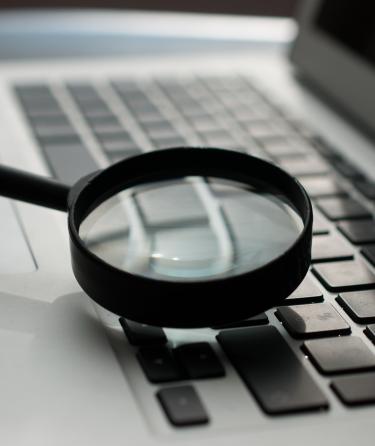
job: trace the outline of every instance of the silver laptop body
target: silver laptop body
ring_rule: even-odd
[[[293,337],[272,308],[268,313],[268,327],[274,326],[302,367],[323,395],[326,403],[320,410],[295,411],[276,414],[265,413],[256,390],[247,388],[235,367],[216,340],[217,330],[165,330],[172,348],[184,344],[208,342],[225,368],[225,377],[150,383],[139,360],[138,347],[130,344],[116,316],[94,305],[78,286],[71,271],[65,214],[27,204],[0,199],[1,212],[0,231],[1,248],[0,273],[0,396],[0,441],[3,446],[114,445],[135,444],[141,446],[161,444],[198,445],[334,445],[373,444],[375,436],[375,404],[363,404],[353,407],[346,404],[331,384],[341,378],[373,373],[371,366],[365,370],[327,374],[321,372],[303,346],[307,340]],[[208,89],[229,79],[245,79],[254,95],[260,95],[281,111],[300,139],[317,149],[312,156],[329,163],[320,153],[332,149],[369,182],[375,181],[375,150],[370,135],[375,129],[375,71],[372,56],[361,56],[334,37],[317,22],[327,1],[304,1],[300,14],[300,30],[292,53],[293,65],[281,49],[239,50],[226,55],[210,54],[71,60],[4,62],[0,68],[0,162],[39,174],[59,176],[69,182],[90,166],[104,167],[117,159],[105,151],[82,112],[74,87],[91,86],[129,132],[140,151],[154,150],[156,146],[119,93],[121,86],[134,81],[178,130],[188,145],[202,145],[201,135],[182,112],[168,89],[169,81],[190,89],[194,79]],[[85,148],[90,164],[66,156],[72,145],[67,139],[57,151],[41,145],[19,92],[41,85],[46,86],[70,121]],[[179,427],[173,424],[156,394],[162,389],[184,385],[194,387],[209,418],[209,423]],[[264,151],[258,141],[262,136],[262,126],[254,126],[248,135],[239,119],[220,116],[220,124],[235,141],[236,148],[273,160],[272,149]],[[332,308],[350,327],[352,336],[358,337],[369,353],[375,356],[375,345],[364,332],[369,323],[357,323],[336,299],[338,292],[329,292],[315,274],[310,274],[309,279]],[[339,231],[336,224],[317,209],[315,214],[327,231],[353,252],[354,260],[360,262],[372,273],[375,269],[360,252],[362,245],[352,245]],[[372,214],[374,210],[372,202],[361,194],[348,178],[338,173],[344,188]],[[212,131],[209,137],[219,145],[222,134]],[[297,79],[296,72],[315,87],[309,89]],[[276,394],[281,404],[288,395]],[[282,368],[273,370],[275,382]]]

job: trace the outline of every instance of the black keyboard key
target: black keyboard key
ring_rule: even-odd
[[[239,321],[233,322],[228,324],[216,326],[211,328],[218,330],[235,328],[246,327],[261,325],[267,325],[269,322],[269,320],[266,314],[267,313],[262,313],[258,315],[250,318]]]
[[[111,133],[100,134],[96,134],[101,143],[104,144],[114,142],[120,142],[122,143],[131,140],[131,136],[127,132],[123,130],[119,130]]]
[[[313,156],[301,156],[293,158],[288,158],[280,159],[278,163],[280,167],[284,169],[292,175],[297,177],[310,176],[314,176],[328,173],[330,169],[329,165],[323,160],[317,157]]]
[[[375,369],[375,356],[360,338],[351,336],[341,337],[314,340],[305,342],[303,347],[306,352],[314,364],[321,373],[328,374],[356,372]]]
[[[312,271],[327,289],[331,291],[354,291],[364,289],[370,289],[375,288],[375,275],[366,267],[364,263],[358,260],[353,261],[335,262],[318,264],[313,267]]]
[[[47,124],[38,124],[33,126],[33,131],[37,138],[41,141],[50,140],[50,138],[58,139],[63,138],[68,135],[76,135],[74,128],[68,123],[53,124],[55,125]]]
[[[341,159],[342,160],[337,160],[334,162],[334,166],[337,171],[347,178],[354,180],[363,178],[363,176],[354,166],[350,164],[346,161]]]
[[[258,327],[230,330],[221,332],[217,338],[223,349],[248,388],[253,394],[265,412],[269,414],[280,414],[325,408],[329,406],[325,397],[296,356],[282,336],[274,326]]]
[[[274,120],[270,120],[266,119],[268,120],[251,121],[247,123],[243,121],[242,125],[251,136],[252,137],[259,140],[281,137],[289,136],[293,131],[283,122],[277,122]]]
[[[375,344],[375,324],[373,324],[368,326],[367,326],[365,330],[364,331],[368,338]]]
[[[331,386],[343,403],[349,406],[355,406],[373,403],[375,403],[375,373],[367,373],[358,375],[341,377],[333,380]]]
[[[42,110],[55,109],[59,109],[60,107],[56,99],[51,95],[40,95],[42,96],[34,95],[29,96],[22,96],[19,98],[23,106],[27,110],[35,110],[33,109]]]
[[[194,128],[197,132],[204,132],[217,131],[220,127],[220,125],[214,117],[208,114],[204,116],[196,116],[198,117],[193,116],[189,119],[190,123]]]
[[[174,137],[152,138],[151,137],[151,141],[155,147],[155,148],[159,149],[175,147],[182,147],[187,145],[187,141],[185,138],[178,136],[174,136]]]
[[[131,321],[124,318],[120,318],[120,323],[128,340],[132,345],[141,346],[155,345],[159,345],[167,343],[167,338],[162,328],[158,327],[151,326]]]
[[[92,108],[88,107],[87,109],[81,109],[82,112],[86,120],[93,120],[102,118],[113,117],[113,114],[110,109],[106,106]]]
[[[94,86],[87,83],[79,83],[75,82],[77,83],[69,83],[68,82],[67,87],[73,96],[83,98],[97,97],[98,95],[97,91],[95,90]]]
[[[94,116],[86,116],[86,119],[89,126],[93,129],[99,128],[102,126],[117,124],[119,123],[119,121],[116,116],[110,113],[107,113],[109,114]]]
[[[330,229],[329,225],[325,219],[319,214],[317,210],[314,209],[313,228],[313,235],[322,235],[330,233]]]
[[[333,221],[344,220],[349,220],[367,218],[371,218],[372,216],[370,212],[361,204],[357,201],[351,198],[321,198],[316,203],[318,207],[323,213],[326,217]]]
[[[319,288],[315,285],[310,277],[306,277],[300,285],[287,299],[282,302],[282,304],[289,305],[300,304],[317,303],[323,301],[323,295]]]
[[[278,318],[283,324],[288,331],[294,338],[301,339],[350,334],[351,328],[335,309],[330,304],[322,303],[317,304],[310,304],[285,307],[279,307],[275,313]]]
[[[355,292],[341,293],[337,300],[337,301],[344,309],[354,321],[358,323],[363,324],[375,323],[375,290],[370,290],[366,291],[359,291]]]
[[[60,144],[55,144],[51,145],[45,145],[43,148],[46,160],[53,174],[56,178],[69,184],[73,184],[81,177],[97,170],[98,166],[96,162],[86,147],[81,144],[66,145]]]
[[[101,146],[106,153],[114,156],[117,155],[122,154],[125,152],[130,152],[140,154],[141,152],[139,147],[133,140],[129,139],[120,140],[102,141]]]
[[[184,386],[165,388],[158,391],[156,395],[170,422],[174,425],[179,427],[206,424],[210,421],[207,412],[200,399],[198,394],[192,386],[188,385],[189,386]]]
[[[375,200],[375,183],[365,180],[354,183],[356,187],[366,198],[367,198],[371,200]]]
[[[48,134],[43,136],[39,135],[38,138],[39,143],[43,146],[47,146],[54,145],[58,146],[77,145],[81,144],[81,139],[77,133],[73,129],[67,133],[63,133],[59,134],[60,133]]]
[[[178,136],[178,132],[176,130],[169,121],[165,120],[154,122],[150,122],[143,124],[143,128],[147,135],[151,138],[156,138],[173,137]]]
[[[368,261],[374,266],[375,266],[375,245],[371,245],[373,246],[369,246],[362,249],[361,252]]]
[[[50,89],[48,85],[40,84],[28,84],[26,85],[15,85],[14,89],[18,96],[22,97],[37,96],[48,96],[52,94]]]
[[[331,196],[343,196],[348,195],[337,183],[334,179],[327,176],[313,176],[311,177],[305,177],[301,179],[301,183],[308,193],[311,198],[319,198]]]
[[[144,347],[140,348],[137,354],[137,357],[149,381],[153,383],[159,383],[176,381],[184,378],[182,371],[178,363],[174,357],[170,349],[164,346],[156,346],[154,347]]]
[[[123,126],[118,122],[119,123],[97,124],[91,126],[91,127],[93,131],[97,138],[104,138],[107,136],[105,135],[110,135],[117,134],[123,132]]]
[[[354,256],[354,252],[352,248],[343,240],[339,237],[335,235],[320,235],[313,238],[312,247],[312,262],[316,263],[321,262],[345,260],[351,260]]]
[[[29,117],[31,124],[34,128],[38,126],[52,126],[50,127],[57,126],[68,125],[71,123],[63,112],[58,113],[60,114],[53,115],[55,114],[49,115],[50,114],[43,115],[31,116]]]
[[[215,352],[209,343],[203,342],[198,343],[182,345],[174,350],[176,358],[181,364],[190,379],[199,379],[221,377],[225,375],[225,370]]]
[[[231,134],[227,131],[223,129],[212,131],[200,132],[199,135],[208,146],[217,147],[227,147],[234,146],[238,144]]]
[[[262,139],[262,145],[265,150],[268,154],[277,158],[283,157],[296,156],[303,154],[309,151],[310,147],[307,147],[307,143],[299,138],[293,137],[288,137],[280,138],[274,137],[276,138]]]
[[[360,220],[356,221],[341,222],[338,226],[338,229],[354,244],[362,244],[375,243],[375,220]]]

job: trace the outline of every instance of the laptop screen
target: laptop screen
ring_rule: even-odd
[[[350,117],[352,122],[360,125],[361,129],[369,131],[371,136],[375,136],[375,103],[370,99],[374,96],[375,86],[375,0],[303,0],[299,17],[299,33],[292,50],[291,57],[294,64],[301,74],[337,105],[340,110]]]
[[[348,49],[354,52],[373,65],[375,65],[375,2],[372,0],[363,0],[356,2],[349,0],[333,0],[323,3],[317,17],[317,24],[320,30],[326,33],[338,43],[342,44]]]

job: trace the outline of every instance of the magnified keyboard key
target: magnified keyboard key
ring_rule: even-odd
[[[375,344],[375,324],[373,324],[368,326],[367,326],[365,330],[364,331],[368,338]]]
[[[370,212],[361,204],[355,200],[351,198],[321,198],[316,203],[318,207],[323,213],[326,217],[333,221],[358,219],[371,218],[372,216]]]
[[[183,368],[191,379],[199,379],[221,377],[225,375],[225,370],[219,359],[210,344],[205,342],[191,344],[181,345],[174,350],[176,358],[181,364]]]
[[[336,183],[334,179],[326,176],[317,176],[315,177],[305,177],[301,179],[301,182],[311,198],[318,198],[330,196],[344,196],[348,194]]]
[[[367,291],[362,291],[345,293],[341,293],[339,297],[337,298],[337,302],[340,304],[353,320],[355,322],[362,324],[375,323],[375,290],[369,290]]]
[[[266,325],[269,323],[269,319],[265,313],[262,313],[258,315],[250,318],[223,325],[212,327],[214,329],[219,330],[235,328],[254,326],[261,325]]]
[[[348,238],[348,240],[354,244],[360,244],[375,243],[375,220],[360,220],[358,221],[342,222],[338,225],[338,229]]]
[[[269,414],[283,414],[293,412],[322,409],[328,407],[328,403],[324,395],[312,379],[282,336],[274,326],[267,327],[256,327],[223,331],[217,336],[218,341],[245,384],[253,394],[265,412]]]
[[[128,340],[132,345],[141,346],[164,344],[167,343],[167,338],[162,328],[158,327],[151,326],[131,321],[124,318],[119,319],[121,325]]]
[[[139,192],[136,196],[136,200],[140,210],[147,224],[169,228],[169,233],[165,233],[166,239],[165,243],[178,243],[177,240],[172,240],[172,229],[182,223],[188,225],[189,222],[196,224],[208,222],[207,212],[202,202],[193,185],[187,181],[172,185],[165,181],[160,187],[164,189],[155,188]],[[177,237],[181,237],[181,232],[179,232]]]
[[[312,262],[316,263],[321,262],[344,260],[349,260],[354,257],[354,253],[352,248],[343,240],[339,237],[334,235],[321,235],[313,238],[312,245]]]
[[[335,262],[315,265],[312,270],[313,272],[326,288],[330,291],[336,291],[340,292],[349,291],[354,291],[364,289],[370,289],[375,288],[375,275],[366,267],[364,263],[358,260],[353,261]]]
[[[315,340],[305,342],[303,347],[314,364],[321,373],[328,374],[355,372],[375,369],[375,356],[360,338],[351,336],[346,337],[328,338],[327,339]]]
[[[158,383],[169,382],[179,380],[184,378],[180,367],[169,348],[162,346],[156,346],[154,347],[144,347],[139,349],[137,357],[149,381],[153,383]]]
[[[320,304],[315,304],[299,305],[287,307],[282,307],[278,308],[275,314],[284,326],[293,337],[298,339],[350,334],[351,328],[335,309],[329,304],[322,303]]]
[[[300,304],[317,303],[323,301],[323,295],[319,288],[313,283],[312,278],[306,277],[300,285],[282,304],[289,305]]]
[[[209,422],[209,418],[205,409],[195,389],[191,386],[180,386],[178,387],[172,387],[159,390],[156,395],[168,418],[171,423],[176,426],[188,426],[201,424],[205,424]]]
[[[375,403],[375,373],[367,373],[354,376],[341,377],[333,380],[331,386],[343,403],[349,406],[361,405]]]

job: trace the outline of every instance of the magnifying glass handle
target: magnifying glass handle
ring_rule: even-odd
[[[62,211],[67,211],[67,200],[70,189],[70,186],[60,183],[53,179],[32,174],[13,168],[5,166],[0,166],[0,195],[10,198]]]

